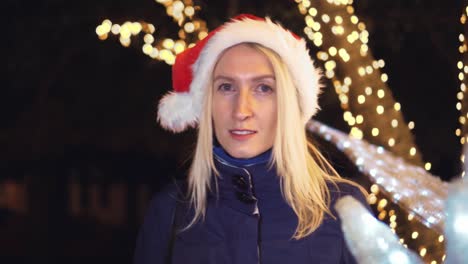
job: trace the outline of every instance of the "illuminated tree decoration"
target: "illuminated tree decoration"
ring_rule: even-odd
[[[461,60],[457,62],[457,68],[459,69],[458,78],[460,81],[460,89],[457,95],[457,99],[456,108],[460,111],[460,115],[458,120],[460,127],[456,129],[455,133],[457,137],[459,137],[462,147],[467,144],[468,140],[468,107],[466,93],[467,88],[468,84],[468,42],[465,35],[467,32],[463,32],[459,34],[459,40],[460,44],[458,48],[460,55]],[[468,4],[465,9],[460,18],[460,22],[465,30],[467,31]],[[465,154],[461,154],[460,159],[462,166],[465,162]],[[463,171],[462,177],[464,177],[466,172]]]
[[[411,131],[415,126],[414,122],[405,123],[401,111],[401,104],[394,101],[391,91],[386,83],[388,79],[388,75],[380,70],[385,66],[384,60],[374,60],[368,45],[369,33],[366,29],[366,25],[355,15],[351,0],[328,0],[314,1],[313,7],[310,0],[296,0],[300,13],[305,17],[305,25],[304,32],[307,36],[320,50],[316,57],[324,63],[326,77],[331,79],[344,112],[343,118],[351,128],[350,135],[356,138],[363,138],[374,144],[382,146],[399,156],[414,164],[422,166],[423,162],[415,144]]]
[[[142,47],[143,53],[154,59],[160,60],[170,65],[174,64],[176,55],[192,45],[197,41],[207,36],[208,32],[205,22],[196,18],[196,12],[201,8],[194,5],[192,0],[177,1],[167,0],[157,0],[155,1],[165,6],[167,14],[177,22],[180,28],[178,35],[179,39],[175,40],[170,38],[163,39],[155,43],[155,33],[156,29],[154,25],[143,21],[135,22],[125,22],[121,25],[112,23],[109,19],[104,20],[96,29],[96,33],[101,40],[106,40],[110,34],[119,35],[120,44],[125,47],[129,47],[131,43],[131,37],[143,34],[144,43]]]
[[[448,194],[449,184],[438,177],[431,175],[425,170],[418,166],[410,164],[400,157],[396,156],[382,147],[373,145],[345,134],[338,130],[326,126],[315,121],[310,121],[307,127],[309,131],[333,144],[352,161],[363,175],[355,179],[363,186],[369,187],[370,193],[368,200],[377,218],[388,225],[399,238],[400,243],[419,254],[426,263],[441,263],[445,257],[445,239],[443,235],[445,216],[443,212],[444,208],[444,202]]]

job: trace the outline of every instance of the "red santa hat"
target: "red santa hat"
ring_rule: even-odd
[[[278,54],[287,67],[293,79],[298,98],[304,124],[319,110],[318,97],[321,87],[320,83],[321,71],[315,67],[307,49],[305,40],[285,29],[278,24],[271,21],[268,17],[264,19],[251,15],[242,14],[236,17],[211,32],[194,46],[177,55],[175,62],[172,68],[172,79],[174,91],[168,93],[160,100],[158,112],[158,120],[165,129],[180,133],[189,127],[196,127],[203,107],[203,98],[208,89],[210,79],[216,63],[224,50],[241,43],[256,43],[272,50]]]

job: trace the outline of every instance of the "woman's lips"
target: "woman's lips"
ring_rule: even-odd
[[[229,132],[230,134],[233,139],[241,141],[249,139],[254,136],[257,132],[258,131],[243,129],[232,129],[234,130],[229,130]]]

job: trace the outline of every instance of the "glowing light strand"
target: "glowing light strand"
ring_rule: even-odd
[[[208,34],[208,30],[204,21],[196,18],[196,12],[201,9],[197,6],[194,6],[191,0],[178,1],[166,0],[156,0],[156,2],[165,6],[167,15],[173,18],[180,28],[178,35],[179,39],[164,38],[156,38],[155,35],[156,29],[153,24],[143,21],[127,21],[122,24],[112,23],[109,19],[105,19],[101,24],[96,27],[96,33],[101,40],[106,40],[111,35],[119,36],[119,40],[122,46],[129,47],[132,42],[131,38],[136,36],[143,35],[143,39],[144,43],[141,48],[143,53],[154,59],[160,60],[170,65],[174,64],[176,55],[183,51],[197,41],[204,38]],[[155,39],[159,40],[155,44]]]
[[[324,62],[325,76],[331,80],[339,99],[344,112],[343,117],[351,128],[350,135],[355,138],[362,139],[366,133],[361,127],[365,120],[372,122],[370,133],[366,138],[379,137],[384,136],[381,132],[390,127],[396,129],[401,128],[411,130],[415,128],[415,123],[411,121],[406,127],[402,118],[398,118],[398,114],[401,114],[401,104],[393,101],[390,90],[384,89],[389,75],[379,72],[385,65],[384,60],[372,60],[367,43],[369,35],[364,24],[353,14],[354,10],[351,6],[345,6],[348,16],[343,15],[335,10],[320,14],[316,8],[297,0],[300,13],[304,15],[306,25],[304,32],[314,45],[321,49],[317,54],[318,59]],[[433,225],[438,217],[420,218],[416,221],[411,221],[414,217],[414,213],[409,213],[401,207],[400,199],[405,196],[401,192],[397,192],[390,196],[395,202],[392,207],[387,199],[390,194],[378,194],[378,184],[384,185],[386,189],[392,190],[392,186],[387,183],[379,182],[380,178],[376,178],[376,184],[370,186],[371,194],[368,202],[377,208],[379,219],[388,221],[387,223],[393,232],[401,235],[400,242],[406,246],[410,245],[415,250],[429,263],[443,262],[445,249],[444,245],[440,243],[440,227],[437,232],[419,223]],[[377,120],[365,115],[367,111],[356,111],[356,107],[351,107],[355,99],[359,105],[375,111],[378,116],[388,112],[392,114],[389,120],[391,126],[384,124],[373,124]],[[383,139],[392,151],[404,157],[417,155],[417,150],[413,143],[406,145],[406,152],[399,152],[394,150],[395,146],[401,145],[401,142],[396,142],[398,137],[393,134]],[[337,76],[343,67],[350,64],[354,65],[354,75],[350,74],[341,78]],[[359,45],[358,53],[353,52],[351,45]],[[428,172],[431,168],[431,163],[425,162],[424,167]],[[332,36],[333,40],[327,46],[326,35]],[[349,17],[348,28],[343,17]],[[385,105],[384,98],[393,103]],[[321,4],[321,11],[325,10],[325,4]],[[358,168],[362,167],[357,159],[356,163]],[[339,13],[334,18],[330,15]],[[331,32],[326,31],[327,25]],[[357,93],[355,88],[361,88]],[[435,244],[427,241],[437,241]],[[326,1],[330,3],[337,4],[332,1]],[[415,206],[416,210],[422,207]],[[377,82],[377,85],[370,85]],[[357,30],[352,26],[357,26]]]
[[[466,147],[468,140],[468,107],[467,103],[468,98],[466,98],[467,92],[468,80],[468,40],[463,32],[459,34],[459,40],[460,44],[458,48],[460,55],[461,60],[457,62],[457,68],[459,69],[458,78],[460,82],[460,89],[457,94],[457,99],[456,108],[460,111],[460,115],[458,120],[460,127],[456,129],[455,134],[459,139],[463,149],[464,145]],[[468,14],[468,4],[465,9],[460,18],[460,23],[462,24],[462,28],[466,28],[467,24]],[[460,159],[462,168],[466,161],[466,154],[462,153]],[[462,172],[462,177],[465,177],[466,170]]]
[[[377,60],[373,59],[368,47],[369,33],[366,29],[366,25],[354,14],[354,8],[350,5],[352,1],[342,0],[344,1],[326,0],[319,4],[319,9],[311,5],[310,1],[296,0],[299,11],[304,17],[305,22],[304,33],[313,44],[321,50],[317,54],[318,60],[322,61],[325,69],[324,75],[331,80],[343,111],[343,118],[350,128],[350,135],[356,138],[365,138],[375,144],[383,146],[398,155],[417,165],[422,166],[427,169],[432,168],[430,163],[424,164],[414,142],[411,132],[415,127],[415,123],[410,121],[406,127],[401,112],[401,103],[395,102],[387,83],[389,75],[381,72],[386,63],[381,59]]]
[[[443,263],[445,252],[443,232],[445,217],[443,212],[444,202],[448,194],[448,183],[441,181],[439,177],[431,175],[420,167],[409,164],[401,158],[395,156],[381,147],[369,144],[365,141],[356,139],[337,130],[315,121],[310,121],[306,129],[333,144],[349,158],[366,178],[363,182],[359,181],[364,186],[369,186],[370,194],[368,198],[369,204],[375,208],[377,219],[387,223],[391,230],[400,237],[400,242],[406,247],[418,252],[426,263]]]

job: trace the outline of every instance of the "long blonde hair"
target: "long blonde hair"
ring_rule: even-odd
[[[293,238],[299,239],[311,234],[322,222],[325,214],[332,215],[329,207],[330,201],[330,194],[327,183],[335,184],[339,182],[345,182],[360,187],[360,186],[351,181],[341,178],[326,159],[321,155],[317,148],[308,141],[304,124],[301,118],[301,110],[299,105],[298,94],[288,69],[277,53],[256,43],[244,43],[262,53],[269,59],[274,71],[277,90],[277,122],[276,135],[273,147],[271,164],[276,166],[277,173],[280,177],[282,194],[286,202],[291,206],[298,218],[298,224]],[[197,221],[204,218],[207,204],[207,195],[211,188],[211,177],[218,177],[219,174],[215,167],[213,157],[212,95],[212,81],[207,84],[203,104],[203,109],[200,117],[196,147],[188,179],[188,195],[195,212],[194,218],[186,228],[190,227]]]

